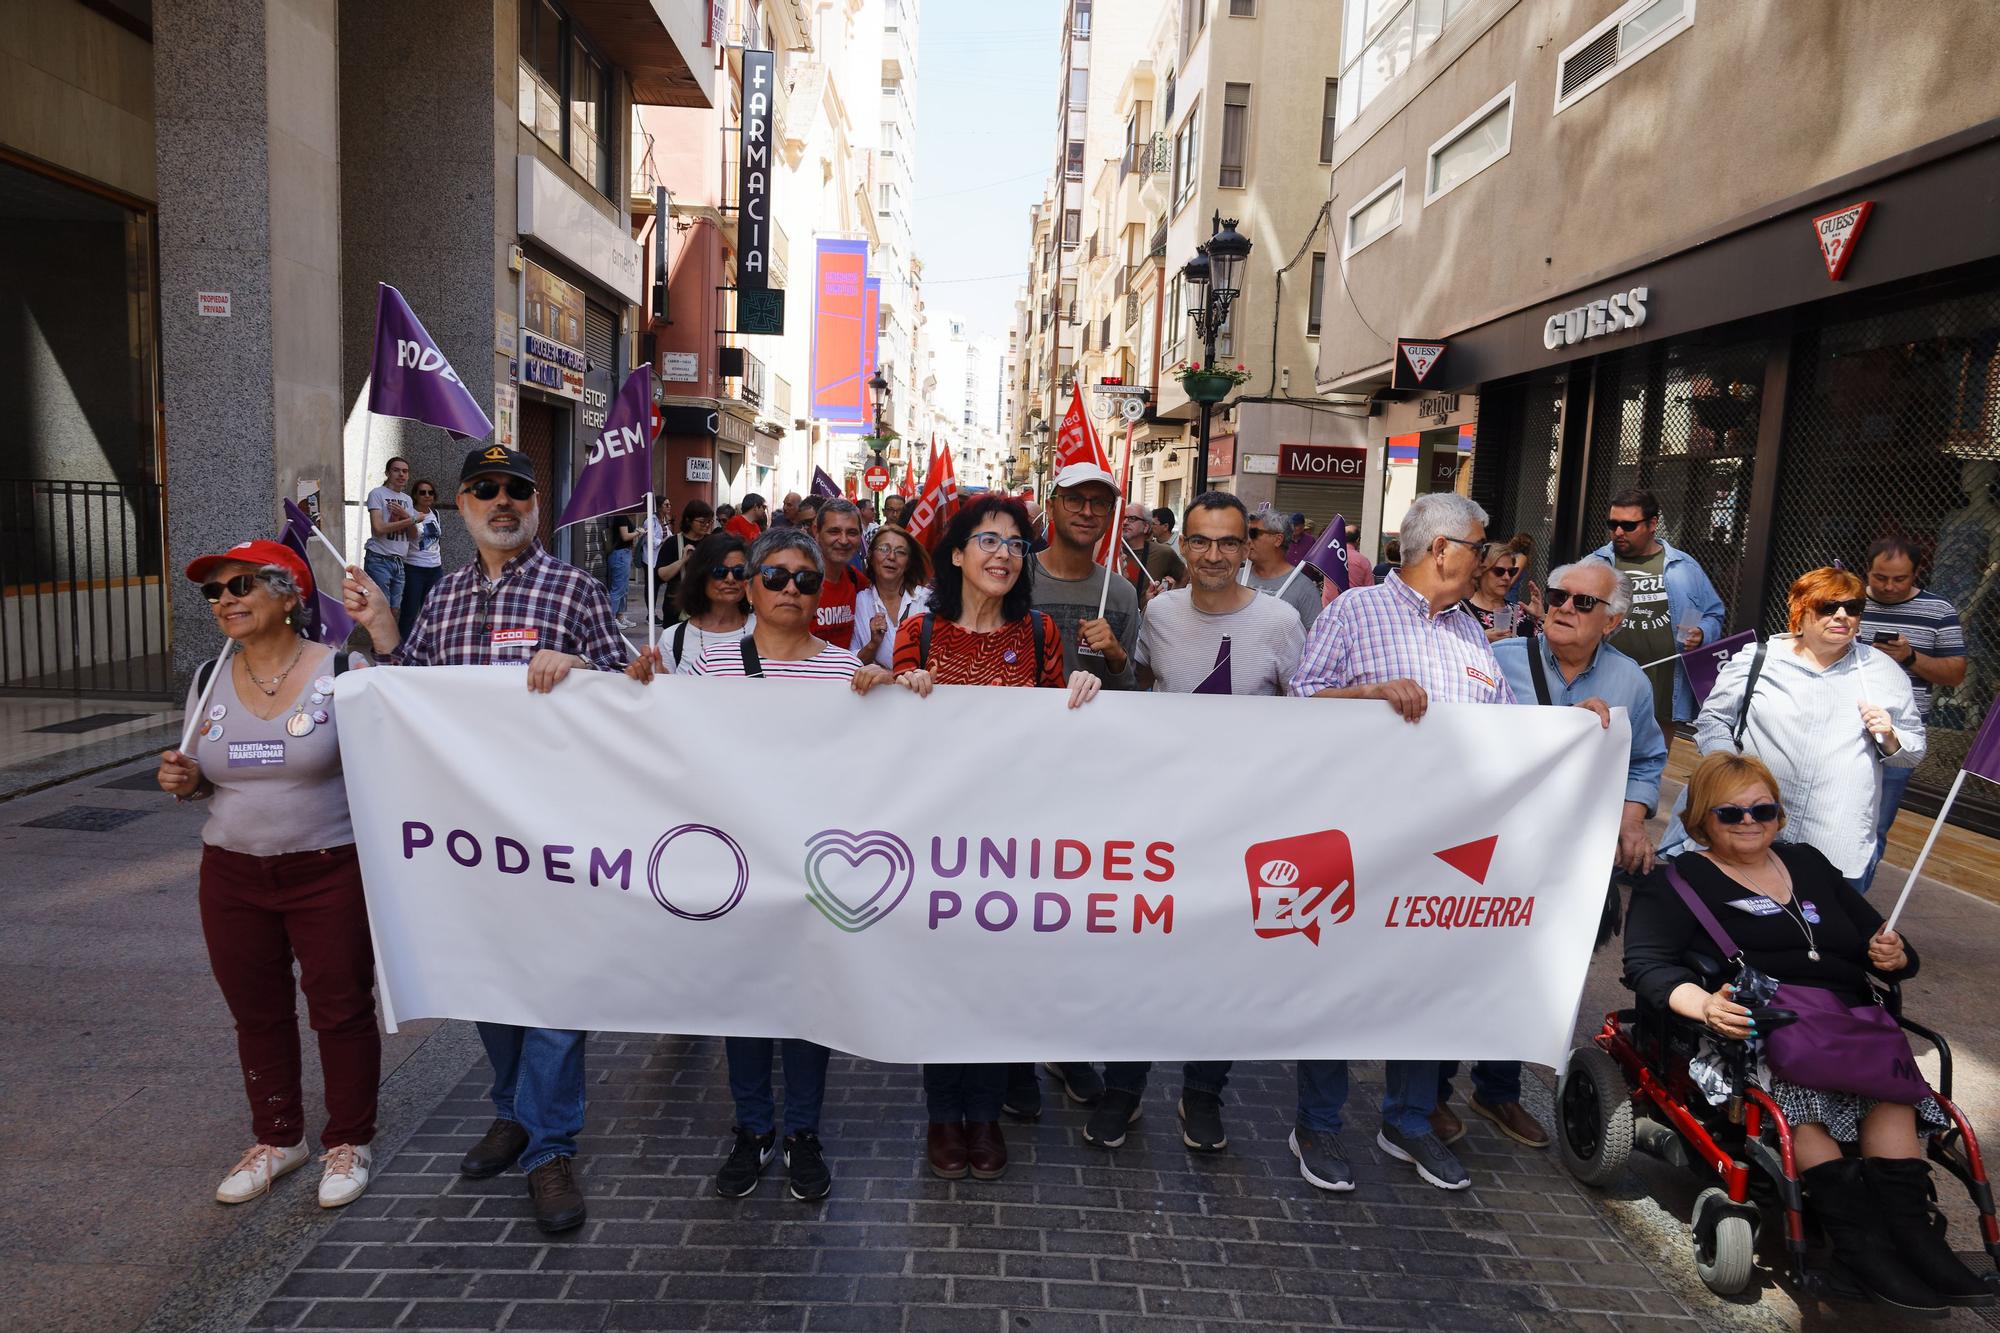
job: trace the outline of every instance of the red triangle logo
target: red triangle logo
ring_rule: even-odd
[[[1483,885],[1497,846],[1498,836],[1495,835],[1436,852],[1435,856],[1460,871],[1479,884]]]

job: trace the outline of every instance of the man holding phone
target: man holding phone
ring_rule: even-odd
[[[1916,553],[1907,540],[1891,536],[1873,543],[1867,554],[1867,604],[1858,629],[1860,637],[1904,667],[1909,676],[1916,707],[1926,727],[1930,725],[1934,687],[1954,688],[1965,680],[1968,662],[1963,630],[1956,607],[1944,599],[1919,588],[1915,577]],[[1886,840],[1915,768],[1884,766],[1881,801],[1877,816],[1875,856],[1861,882],[1865,893],[1886,848]]]

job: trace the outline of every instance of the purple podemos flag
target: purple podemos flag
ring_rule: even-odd
[[[1196,694],[1227,695],[1233,693],[1230,665],[1231,645],[1230,635],[1223,635],[1215,665],[1211,672],[1192,692]]]
[[[2000,783],[2000,703],[1989,704],[1981,727],[1962,765],[1965,771],[1992,782]]]
[[[644,506],[653,486],[651,364],[644,364],[629,374],[613,403],[600,435],[589,443],[585,464],[556,526],[560,527]]]
[[[1739,648],[1754,644],[1755,630],[1746,630],[1682,653],[1681,660],[1698,708],[1702,705],[1713,688],[1722,667]]]
[[[1347,532],[1344,516],[1336,514],[1331,522],[1303,556],[1300,563],[1310,565],[1332,581],[1341,592],[1348,591],[1350,580],[1347,565],[1348,555]]]
[[[842,493],[840,488],[822,468],[815,466],[811,487],[813,493],[825,498],[839,498]]]
[[[379,283],[368,411],[431,424],[467,440],[481,438],[493,432],[493,425],[396,288]]]
[[[341,600],[318,589],[318,579],[315,574],[315,594],[312,605],[304,608],[309,638],[336,647],[343,645],[356,626],[345,610]],[[292,500],[283,500],[285,519],[280,540],[306,563],[308,570],[312,569],[311,550],[314,528],[309,516]]]

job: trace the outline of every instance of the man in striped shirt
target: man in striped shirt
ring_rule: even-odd
[[[1515,698],[1478,622],[1461,605],[1490,556],[1485,510],[1468,498],[1447,492],[1419,496],[1404,516],[1400,536],[1404,564],[1376,586],[1352,589],[1328,606],[1315,623],[1289,687],[1294,696],[1384,700],[1411,724],[1421,720],[1430,702],[1515,703]],[[1464,1133],[1455,1115],[1437,1107],[1439,1064],[1435,1061],[1388,1061],[1377,1145],[1391,1156],[1413,1165],[1422,1179],[1444,1190],[1466,1189],[1472,1180],[1446,1143]],[[1354,1174],[1337,1142],[1348,1085],[1346,1061],[1303,1060],[1298,1063],[1299,1102],[1291,1146],[1305,1180],[1324,1190],[1351,1191]]]

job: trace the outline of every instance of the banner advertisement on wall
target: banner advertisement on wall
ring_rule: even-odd
[[[820,238],[816,247],[810,416],[834,422],[859,423],[866,418],[863,329],[866,323],[867,241]]]
[[[865,386],[875,375],[879,362],[879,318],[881,283],[879,278],[870,277],[865,281],[862,332],[862,381]],[[834,434],[859,435],[871,433],[876,406],[873,399],[873,391],[864,388],[862,421],[850,423],[837,423],[830,428]]]

